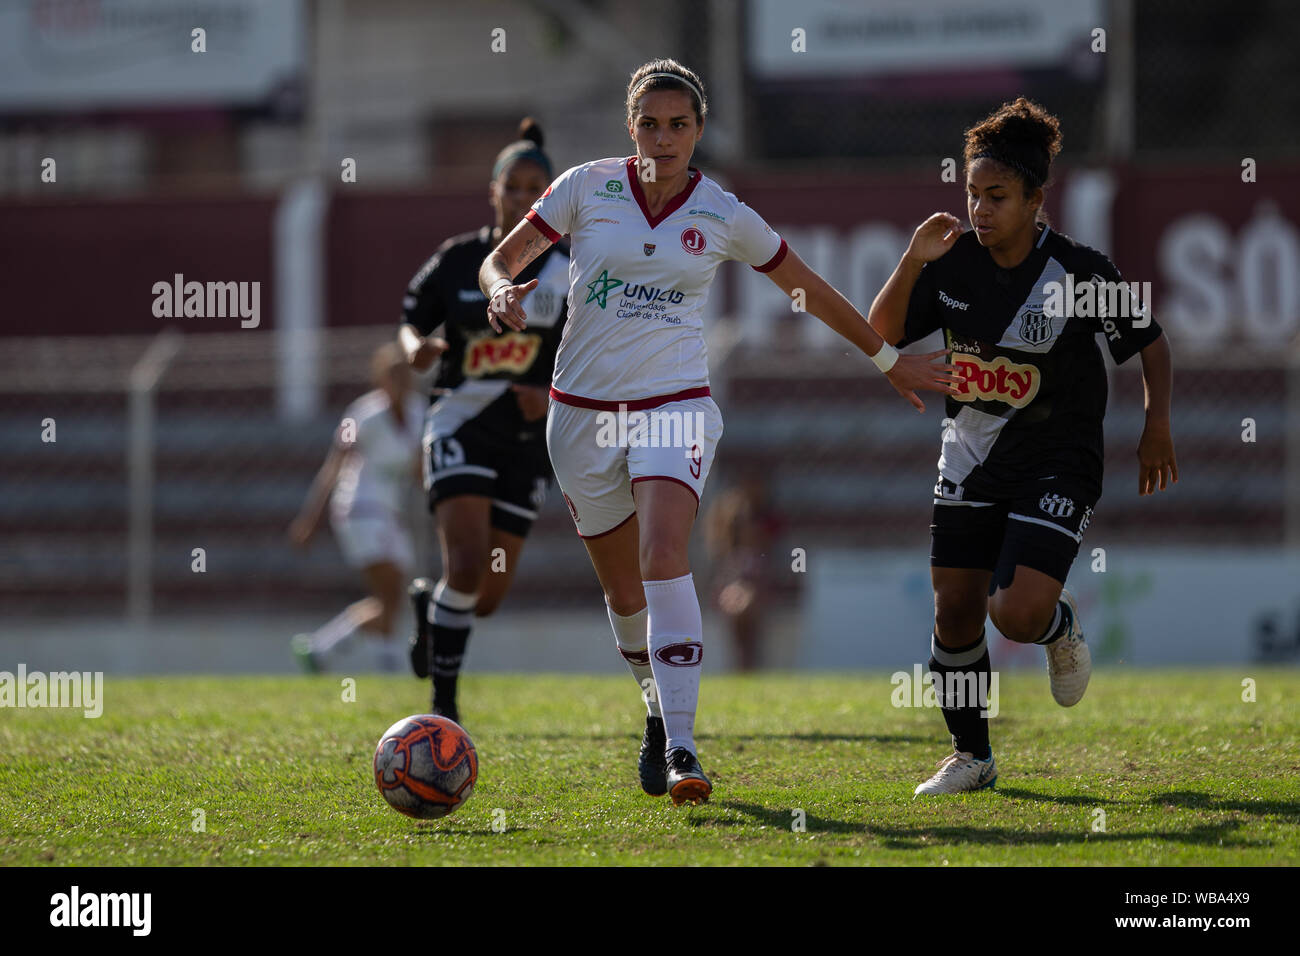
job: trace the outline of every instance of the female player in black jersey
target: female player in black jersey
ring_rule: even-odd
[[[524,216],[554,175],[537,124],[528,118],[520,125],[519,138],[501,150],[494,165],[489,194],[496,224],[448,240],[418,272],[408,288],[399,339],[413,369],[426,370],[438,356],[442,358],[425,432],[425,487],[439,530],[443,573],[435,588],[424,578],[412,584],[417,626],[411,649],[412,666],[419,677],[433,676],[433,712],[458,720],[456,685],[473,618],[493,613],[511,584],[523,542],[544,500],[552,475],[545,445],[545,423],[551,374],[566,315],[567,253],[555,249],[531,263],[525,281],[538,280],[528,299],[537,319],[527,331],[498,335],[488,327],[476,273],[484,257]]]
[[[940,329],[965,383],[949,400],[935,496],[930,550],[936,615],[929,665],[955,750],[915,794],[955,793],[991,786],[997,777],[984,707],[991,673],[983,622],[987,615],[1010,641],[1044,644],[1053,697],[1064,707],[1078,703],[1086,688],[1092,666],[1074,598],[1062,587],[1102,490],[1102,425],[1108,384],[1095,333],[1102,333],[1117,364],[1140,353],[1146,394],[1146,424],[1138,447],[1140,495],[1164,489],[1179,478],[1170,431],[1171,358],[1162,330],[1120,284],[1120,274],[1106,256],[1053,231],[1040,214],[1051,161],[1060,147],[1059,122],[1040,106],[1021,97],[966,132],[964,152],[970,233],[953,215],[936,212],[917,229],[897,269],[872,304],[869,321],[886,340],[904,345]]]

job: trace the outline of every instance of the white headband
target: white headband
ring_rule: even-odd
[[[658,78],[668,78],[685,84],[694,92],[700,103],[703,107],[704,98],[699,88],[692,82],[688,79],[677,74],[666,72],[657,72],[646,75],[642,79],[638,88],[651,80]]]

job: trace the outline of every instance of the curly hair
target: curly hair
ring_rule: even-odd
[[[646,62],[633,73],[627,89],[626,109],[629,122],[634,118],[642,97],[649,92],[660,90],[673,90],[687,93],[690,97],[698,123],[702,124],[707,113],[707,102],[703,81],[696,73],[673,59],[661,58]]]
[[[965,132],[964,160],[967,172],[975,160],[983,158],[992,159],[1016,173],[1023,181],[1026,196],[1048,181],[1052,159],[1060,152],[1062,136],[1058,119],[1041,106],[1022,96],[1012,102],[1004,104],[983,120]]]

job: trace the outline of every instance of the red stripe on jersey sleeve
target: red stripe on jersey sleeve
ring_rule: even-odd
[[[775,269],[782,263],[788,252],[788,246],[786,241],[782,238],[780,245],[778,249],[771,259],[762,265],[750,267],[756,271],[763,273],[768,273]]]
[[[526,214],[525,219],[533,224],[550,242],[555,243],[559,242],[562,237],[538,214],[536,210],[531,210]]]

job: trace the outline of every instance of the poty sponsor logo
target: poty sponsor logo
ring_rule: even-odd
[[[1109,340],[1120,339],[1121,333],[1113,318],[1131,319],[1132,329],[1143,329],[1150,326],[1151,282],[1113,282],[1095,274],[1089,280],[1076,285],[1073,274],[1067,274],[1064,284],[1053,280],[1043,286],[1044,299],[1043,310],[1050,317],[1060,316],[1103,319],[1102,327]]]
[[[527,333],[513,332],[497,337],[485,336],[474,341],[467,347],[461,369],[466,376],[473,377],[498,372],[522,373],[531,367],[541,347],[541,336]]]
[[[16,673],[0,670],[0,707],[33,708],[61,708],[82,709],[86,718],[99,718],[103,711],[103,672],[54,672],[47,674],[38,671],[28,672],[25,664],[19,663]]]
[[[922,707],[951,709],[979,706],[981,717],[995,718],[999,711],[998,694],[999,672],[946,672],[937,678],[934,672],[924,670],[918,662],[911,672],[898,671],[891,675],[890,682],[895,688],[891,694],[891,705],[897,708],[910,707]]]
[[[980,399],[1004,402],[1016,408],[1022,408],[1033,400],[1040,386],[1040,371],[1034,366],[1013,363],[1004,356],[1000,356],[990,363],[974,356],[954,356],[952,360],[963,380],[959,386],[959,393],[951,397],[958,401],[970,402]]]
[[[690,412],[679,409],[639,411],[627,411],[627,404],[620,404],[618,411],[599,411],[596,417],[597,427],[596,444],[603,448],[683,448],[685,457],[694,460],[700,456],[699,450],[704,440],[706,424],[703,412]]]
[[[78,885],[73,885],[68,893],[56,893],[50,899],[51,906],[50,925],[56,927],[131,927],[135,936],[149,936],[151,929],[151,893],[81,893]]]
[[[941,290],[938,294],[940,301],[951,308],[963,311],[968,310],[970,304],[954,299]]]
[[[185,282],[183,274],[176,273],[172,284],[162,280],[153,284],[152,291],[154,295],[153,316],[160,318],[178,318],[185,317],[216,318],[239,317],[241,328],[257,328],[260,323],[260,282]]]

